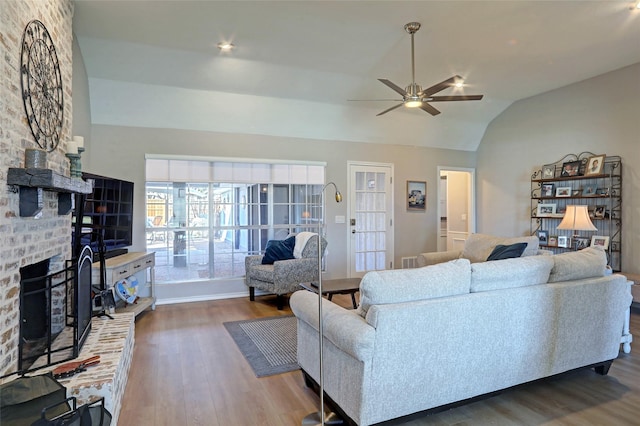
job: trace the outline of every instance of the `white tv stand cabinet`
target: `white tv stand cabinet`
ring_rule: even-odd
[[[118,281],[133,275],[142,270],[149,269],[149,275],[150,281],[147,283],[140,283],[140,289],[149,288],[149,297],[139,297],[136,303],[117,308],[115,312],[132,312],[136,316],[148,308],[155,310],[155,253],[137,252],[131,252],[110,258],[105,260],[106,280],[105,281],[107,288],[113,288]],[[100,283],[100,263],[96,262],[92,264],[92,282],[96,284]],[[117,303],[119,301],[118,296],[114,294]]]

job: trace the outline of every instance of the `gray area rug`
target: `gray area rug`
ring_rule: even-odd
[[[230,322],[225,322],[224,326],[232,337],[240,350],[253,369],[257,377],[262,377],[296,370],[300,368],[297,362],[296,352],[297,344],[297,327],[295,315],[288,315],[249,320]]]

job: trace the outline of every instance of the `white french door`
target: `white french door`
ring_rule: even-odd
[[[351,232],[349,240],[349,277],[361,277],[368,271],[376,270],[393,269],[394,250],[393,213],[393,166],[388,164],[376,164],[349,162],[349,192],[349,223]]]

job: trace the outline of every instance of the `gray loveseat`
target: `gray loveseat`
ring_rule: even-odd
[[[477,233],[471,235],[466,239],[462,250],[452,250],[441,252],[429,252],[417,254],[416,262],[417,266],[422,267],[440,263],[460,258],[464,258],[469,260],[473,263],[485,261],[497,245],[509,245],[523,242],[527,243],[527,246],[522,254],[523,257],[540,254],[551,254],[551,252],[546,250],[539,250],[539,239],[535,236],[511,237],[503,237]]]
[[[323,298],[324,336],[324,389],[328,396],[354,424],[368,425],[453,403],[585,366],[593,366],[600,374],[606,374],[612,361],[618,356],[625,313],[631,302],[630,286],[623,275],[605,275],[606,257],[602,250],[591,248],[580,251],[551,256],[532,256],[472,264],[466,258],[421,268],[367,273],[360,284],[361,304],[357,310],[347,310]],[[292,294],[290,305],[298,321],[298,360],[308,382],[318,382],[318,295],[303,290]]]

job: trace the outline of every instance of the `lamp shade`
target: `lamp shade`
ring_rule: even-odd
[[[568,205],[564,216],[561,222],[556,229],[567,230],[592,231],[597,231],[597,228],[593,224],[590,219],[587,205]]]

